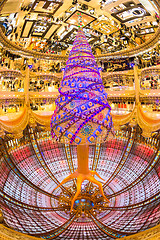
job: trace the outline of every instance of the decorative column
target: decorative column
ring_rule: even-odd
[[[28,107],[29,103],[29,73],[30,71],[27,63],[25,72],[24,87],[25,101],[26,106],[27,105]]]
[[[0,223],[3,223],[4,219],[2,210],[0,210]]]
[[[133,68],[134,69],[134,73],[135,87],[136,102],[136,105],[138,105],[139,101],[139,97],[140,87],[140,83],[138,75],[138,66],[136,63]]]
[[[139,100],[140,84],[138,74],[138,62],[135,61],[134,63],[135,63],[133,68],[134,72],[135,89],[135,98],[136,96],[135,106],[134,115],[133,113],[132,118],[130,122],[130,126],[133,128],[138,122],[137,121],[138,117],[137,113],[138,115],[138,108]]]
[[[10,60],[10,69],[14,70],[14,60]]]

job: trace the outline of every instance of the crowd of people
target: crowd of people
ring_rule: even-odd
[[[37,80],[30,80],[30,86],[29,91],[36,92],[50,92],[58,90],[58,89],[60,85],[59,81],[53,81],[55,82],[51,81]]]
[[[155,49],[150,53],[145,53],[144,55],[136,57],[137,58],[131,57],[132,58],[118,59],[116,60],[110,59],[106,61],[101,62],[101,67],[103,72],[112,72],[128,70],[133,69],[134,63],[135,65],[135,60],[137,61],[139,70],[140,69],[144,69],[142,68],[148,67],[155,66],[160,64],[159,53],[159,49]],[[147,58],[148,56],[148,60]]]
[[[151,77],[147,77],[144,79],[145,78],[141,79],[141,81],[140,86],[142,90],[153,89],[160,89],[160,76],[156,76],[155,79],[152,75]]]
[[[22,79],[14,78],[16,79],[10,79],[10,77],[8,81],[7,79],[1,81],[0,90],[1,91],[19,91],[23,92],[24,90],[24,84]]]

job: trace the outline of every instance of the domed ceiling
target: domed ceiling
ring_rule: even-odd
[[[59,0],[52,1],[46,0],[5,0],[2,4],[2,8],[0,18],[0,24],[7,39],[6,41],[2,36],[1,41],[7,49],[13,42],[12,51],[17,50],[15,53],[22,53],[22,49],[24,49],[23,55],[31,56],[33,54],[32,50],[38,54],[39,52],[38,58],[43,54],[41,53],[56,55],[64,55],[69,52],[78,28],[78,14],[82,14],[83,29],[93,50],[94,54],[108,54],[118,52],[122,50],[130,49],[130,50],[143,44],[143,45],[154,36],[158,28],[159,19],[158,15],[159,11],[159,6],[157,1],[143,0],[123,0],[104,0],[100,1],[90,0],[83,0],[79,1],[75,0],[69,0],[65,1]]]
[[[0,205],[3,212],[4,220],[4,224],[18,231],[46,239],[110,239],[120,238],[153,227],[158,223],[160,215],[160,206],[159,202],[160,192],[160,161],[159,134],[156,132],[152,138],[145,138],[141,136],[139,127],[135,126],[134,128],[127,126],[116,132],[114,138],[110,139],[105,143],[89,146],[89,166],[90,170],[96,170],[104,180],[103,185],[104,192],[110,203],[105,202],[103,198],[100,194],[97,186],[86,181],[82,184],[81,194],[75,202],[73,211],[70,214],[70,203],[76,191],[76,179],[65,184],[60,188],[54,191],[54,187],[77,168],[77,153],[76,146],[72,145],[58,144],[52,140],[50,131],[45,131],[42,127],[38,126],[35,128],[27,127],[24,132],[24,137],[20,139],[12,139],[10,135],[6,135],[0,142],[1,153],[0,180]]]

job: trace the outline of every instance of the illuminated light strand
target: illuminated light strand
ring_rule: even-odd
[[[91,58],[94,59],[94,56],[92,55],[90,56],[77,56],[73,57],[68,60],[67,60],[66,64],[68,64],[68,62],[74,59],[81,58],[81,59],[84,58],[89,58],[87,59]]]
[[[76,115],[76,117],[81,117],[82,116],[77,114],[77,113],[73,113],[73,114],[71,113],[72,115]],[[109,105],[103,104],[103,102],[102,103],[103,105],[104,105],[104,107],[111,107]],[[92,112],[94,110],[92,109],[92,111],[90,110],[90,112],[88,111],[88,115],[89,113],[94,113]],[[66,108],[63,108],[63,110],[68,110]],[[63,121],[63,119],[61,121],[59,121],[59,123]],[[98,123],[101,124],[100,120]],[[97,101],[93,101],[94,102],[97,103]],[[85,115],[85,111],[83,115]],[[59,106],[62,107],[62,106]],[[57,122],[55,121],[55,122]],[[56,123],[55,124],[56,125]],[[103,125],[103,123],[102,124]],[[99,102],[98,102],[99,103]],[[95,110],[95,109],[94,109]],[[52,125],[53,126],[53,125]],[[104,126],[105,126],[105,125]]]
[[[51,131],[52,137],[58,141],[68,143],[72,144],[73,142],[79,144],[85,142],[94,143],[101,132],[102,139],[105,140],[109,131],[112,127],[112,118],[110,114],[111,108],[107,101],[107,95],[104,89],[98,66],[91,51],[91,48],[88,43],[86,38],[83,33],[79,31],[74,43],[64,70],[64,74],[59,91],[60,95],[55,102],[57,107],[51,119]],[[92,131],[87,135],[84,128],[89,122],[92,126]],[[65,142],[64,137],[66,137],[67,142]],[[70,130],[71,132],[67,131]]]
[[[71,101],[73,100],[71,99],[71,98],[67,100],[69,101],[67,101],[62,105],[59,104],[57,100],[56,99],[56,104],[59,108],[58,112],[57,113],[61,110],[61,109],[66,110],[68,109],[64,109],[64,105],[65,106]],[[71,97],[75,99],[75,97],[79,95],[80,91],[80,89],[77,94],[73,96],[73,95],[68,94],[61,92],[60,88],[59,90],[60,94],[69,98],[70,97]],[[93,99],[92,98],[92,102],[96,104],[100,104],[109,108],[110,109],[111,109],[108,103],[106,105],[104,102]],[[94,86],[95,84],[94,85],[92,84],[91,83],[88,87],[88,88],[91,87],[92,87],[92,85]],[[85,100],[89,100],[83,97],[81,97],[81,99]],[[75,90],[71,90],[71,94],[73,92],[74,94]],[[81,92],[83,92],[86,90],[81,90]],[[98,84],[100,83],[95,83],[97,84]]]
[[[85,40],[83,44],[83,42],[79,43],[80,42],[76,41],[73,43],[73,47],[71,53],[70,51],[71,55],[74,50],[75,47],[77,50],[77,46],[78,47],[81,46],[79,47],[85,46],[86,47],[87,45],[89,49],[91,49],[90,45],[88,43],[86,44]]]
[[[80,74],[81,73],[94,72],[98,74],[100,77],[100,73],[99,73],[97,69],[97,71],[91,68],[92,69],[86,70],[88,71],[84,70],[86,71],[81,71],[75,72],[72,74],[71,75],[71,76],[66,75],[68,76],[63,75],[65,76],[63,77],[70,77],[74,75]],[[82,67],[80,65],[78,66],[73,66],[76,67],[80,67],[78,68]]]
[[[85,124],[91,120],[92,118],[93,120],[93,117],[103,110],[105,107],[100,107],[102,108],[98,108],[100,109],[91,115],[89,115],[91,116],[87,118],[83,123],[79,125],[78,129],[76,130],[74,135],[72,137],[70,141],[70,144],[72,144],[76,137],[76,136]]]

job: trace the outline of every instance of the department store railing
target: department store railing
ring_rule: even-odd
[[[159,65],[141,70],[135,64],[133,70],[126,71],[102,73],[102,79],[104,83],[104,86],[108,95],[108,100],[111,106],[112,110],[113,119],[115,127],[123,125],[129,122],[132,126],[139,124],[144,132],[144,136],[149,136],[154,131],[160,127],[160,93],[159,88],[160,74],[160,69]],[[5,129],[9,129],[4,127],[5,121],[20,119],[23,120],[21,124],[25,126],[31,117],[33,122],[39,122],[40,124],[49,126],[50,118],[55,108],[55,98],[59,95],[58,88],[60,84],[60,80],[62,79],[62,73],[37,73],[33,72],[26,66],[26,70],[22,72],[8,69],[1,69],[0,76],[1,86],[2,90],[0,92],[0,126]],[[149,82],[147,89],[142,88],[142,81],[146,86]],[[24,125],[24,119],[26,122]],[[8,128],[12,131],[12,128]]]
[[[35,72],[29,71],[28,79],[25,78],[26,72],[24,71],[20,71],[2,68],[0,71],[0,89],[1,95],[0,100],[1,106],[0,115],[4,115],[6,113],[12,113],[21,111],[24,105],[25,101],[25,95],[28,94],[29,96],[29,102],[32,110],[47,111],[53,111],[55,106],[54,105],[54,101],[58,94],[58,90],[62,77],[62,73],[51,73]],[[160,106],[159,102],[160,96],[159,88],[160,84],[160,65],[155,66],[147,68],[141,70],[137,68],[139,90],[135,88],[135,75],[133,70],[115,72],[111,72],[101,73],[103,82],[105,89],[108,94],[108,99],[110,103],[114,114],[126,114],[132,111],[135,106],[135,100],[136,92],[139,91],[139,99],[145,111],[153,112],[157,111],[158,113],[160,110]],[[24,93],[24,87],[26,90],[26,84],[28,89]]]

